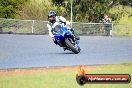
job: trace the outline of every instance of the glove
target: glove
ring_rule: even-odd
[[[55,41],[55,39],[56,38],[52,37],[52,40]]]
[[[58,42],[54,39],[56,38],[52,37],[53,41],[57,46],[58,44]]]

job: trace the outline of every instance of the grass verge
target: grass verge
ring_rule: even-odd
[[[41,68],[17,69],[6,69],[0,70],[0,88],[82,88],[80,87],[87,88],[132,88],[132,83],[126,84],[87,84],[83,86],[79,86],[76,82],[76,77],[75,79],[77,72],[78,74],[78,67],[76,66],[74,67],[64,67],[46,68]],[[84,66],[86,73],[91,74],[128,74],[132,75],[132,69],[131,71],[132,66],[132,63],[128,63],[130,64],[120,64],[106,65],[102,65]]]

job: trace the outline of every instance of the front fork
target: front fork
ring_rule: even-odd
[[[74,47],[77,48],[79,44],[79,41],[76,39],[74,43]]]

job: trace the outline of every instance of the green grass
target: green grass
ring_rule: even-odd
[[[126,36],[131,37],[132,35],[132,24],[116,24],[112,27],[114,27],[113,31],[113,35],[118,36]]]
[[[128,6],[125,6],[119,5],[117,6],[116,6],[112,8],[111,8],[109,12],[112,14],[116,15],[118,18],[117,20],[113,21],[114,25],[113,35],[114,34],[116,36],[132,36],[132,16],[129,15],[132,15],[132,7]]]
[[[77,69],[64,71],[58,69],[58,71],[48,71],[42,72],[40,71],[35,73],[29,74],[20,74],[4,76],[0,76],[0,88],[83,88],[81,87],[86,88],[132,88],[132,83],[126,84],[87,84],[83,86],[79,86],[76,82],[75,78],[77,73]],[[132,75],[132,69],[131,71],[132,66],[132,62],[131,64],[125,64],[109,65],[98,65],[94,66],[94,68],[91,66],[89,66],[85,68],[87,73],[90,74],[128,74]]]

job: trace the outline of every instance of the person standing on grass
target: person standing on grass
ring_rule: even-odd
[[[103,20],[102,18],[104,25],[105,23],[105,28],[106,34],[107,36],[111,36],[112,38],[112,23],[111,18],[107,17],[109,16],[105,14]]]

